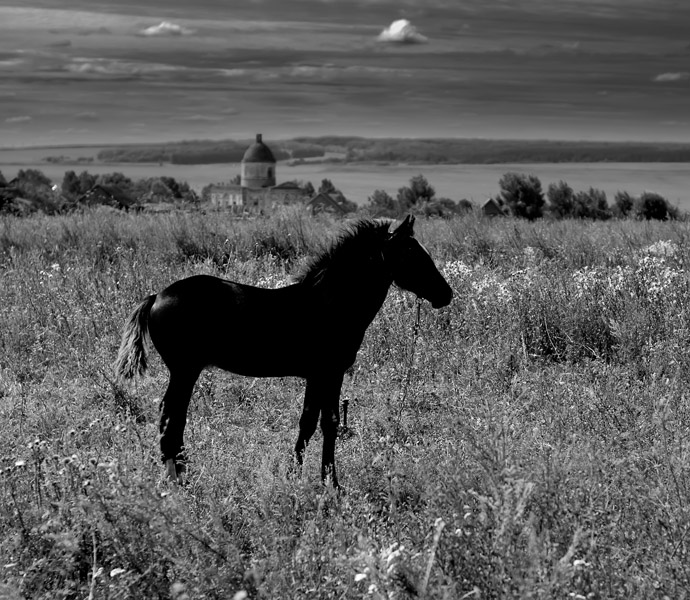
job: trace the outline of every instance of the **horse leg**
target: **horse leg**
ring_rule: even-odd
[[[343,380],[343,373],[331,376],[323,382],[323,396],[321,402],[321,427],[323,435],[322,463],[321,474],[323,482],[330,475],[334,488],[339,488],[335,465],[335,446],[340,420],[339,400],[341,388]]]
[[[186,467],[184,463],[183,447],[184,447],[183,437],[189,403],[194,386],[199,374],[198,371],[170,370],[169,384],[160,406],[160,445],[163,461],[166,467],[168,478],[181,484]],[[180,457],[182,462],[177,462]]]
[[[319,396],[317,383],[311,380],[307,380],[302,414],[299,423],[299,435],[294,449],[297,468],[301,471],[305,449],[317,427],[320,410],[318,399]]]

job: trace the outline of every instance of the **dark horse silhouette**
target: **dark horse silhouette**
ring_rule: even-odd
[[[320,414],[323,435],[322,478],[331,477],[334,486],[338,486],[334,461],[335,442],[339,423],[339,399],[344,373],[353,364],[367,328],[383,304],[390,286],[394,284],[430,301],[435,309],[449,305],[453,292],[435,266],[429,254],[413,236],[414,217],[409,216],[391,233],[390,223],[364,220],[352,225],[333,246],[310,261],[292,285],[277,289],[264,289],[203,275],[177,281],[159,293],[147,297],[132,313],[124,329],[115,368],[119,377],[128,378],[143,374],[147,366],[145,340],[147,333],[170,373],[170,380],[160,408],[160,447],[169,478],[180,481],[185,468],[183,437],[188,407],[195,382],[204,368],[213,366],[242,375],[254,377],[298,376],[306,379],[306,389],[295,452],[297,465],[301,466],[305,447],[315,431]]]

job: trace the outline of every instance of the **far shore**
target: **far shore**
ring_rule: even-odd
[[[510,171],[533,174],[540,178],[545,192],[549,184],[563,180],[576,190],[594,188],[604,190],[610,203],[618,190],[623,190],[635,195],[647,190],[659,193],[681,209],[690,210],[690,163],[621,163],[607,162],[585,163],[562,163],[426,164],[405,163],[317,162],[309,161],[292,165],[286,160],[277,165],[277,182],[293,181],[310,182],[317,188],[323,179],[328,179],[350,199],[362,205],[375,190],[382,189],[393,195],[415,175],[423,174],[435,188],[437,195],[455,200],[466,199],[479,203],[499,193],[498,181],[503,174]],[[103,163],[94,158],[101,147],[89,147],[81,146],[72,148],[79,151],[82,160],[59,162],[45,162],[46,150],[0,150],[0,170],[6,179],[12,179],[20,169],[38,169],[55,182],[60,183],[66,171],[87,171],[93,174],[120,172],[133,179],[161,176],[168,176],[187,183],[198,192],[206,185],[230,180],[240,172],[240,163],[201,165],[178,165],[166,163]]]

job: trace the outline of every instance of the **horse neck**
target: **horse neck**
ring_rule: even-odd
[[[383,304],[393,280],[391,275],[385,267],[382,256],[375,254],[339,273],[328,274],[315,288],[321,287],[320,292],[327,296],[332,307],[348,322],[353,326],[366,328],[371,322]]]

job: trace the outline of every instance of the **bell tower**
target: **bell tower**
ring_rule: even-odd
[[[257,133],[255,142],[247,148],[241,163],[241,186],[248,188],[261,188],[276,186],[276,160],[270,148],[263,142],[261,133]]]

